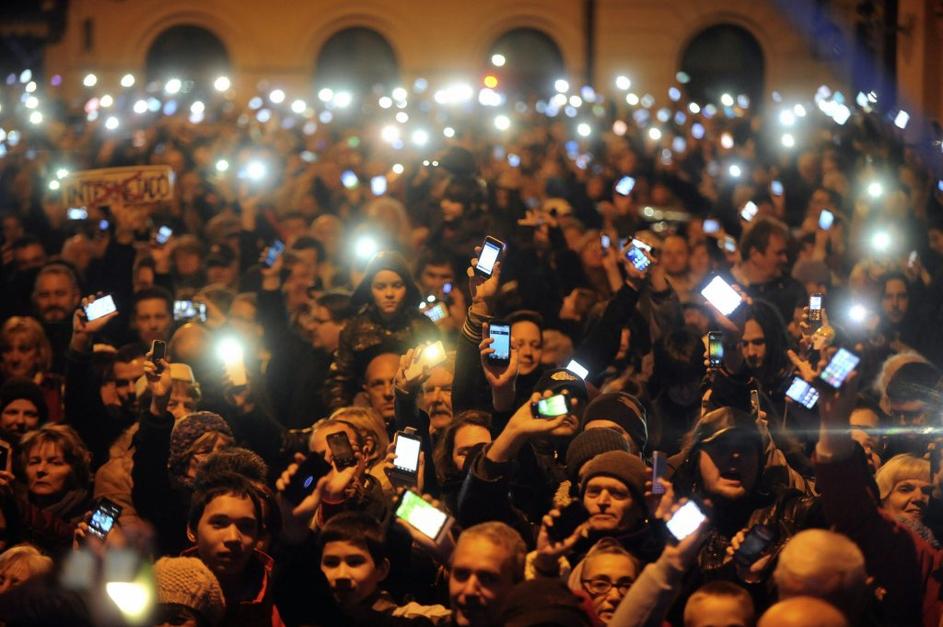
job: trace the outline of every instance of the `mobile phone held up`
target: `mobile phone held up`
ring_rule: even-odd
[[[268,247],[265,258],[263,259],[262,264],[265,268],[271,268],[279,257],[285,250],[285,244],[280,240],[275,240],[272,245]]]
[[[198,319],[202,322],[206,322],[206,307],[205,303],[199,303],[189,300],[174,300],[174,320],[178,322],[186,322],[194,319]]]
[[[710,368],[717,368],[721,366],[724,358],[723,333],[713,331],[708,333],[708,357]]]
[[[173,234],[173,230],[168,226],[164,225],[159,228],[155,235],[155,242],[159,245],[163,246],[168,242],[170,238]]]
[[[511,345],[510,326],[506,321],[500,320],[493,320],[488,327],[489,337],[493,340],[490,347],[495,351],[487,356],[489,361],[496,365],[508,365],[510,360]]]
[[[92,512],[88,525],[88,529],[89,533],[102,540],[108,535],[121,513],[122,507],[107,498],[103,498],[98,501],[97,507]]]
[[[717,309],[723,315],[728,316],[738,308],[742,301],[741,297],[721,276],[715,276],[701,291],[701,295]]]
[[[419,467],[419,460],[421,448],[421,438],[412,430],[396,432],[394,442],[394,456],[393,467],[388,473],[391,480],[395,483],[409,485],[416,485]]]
[[[84,307],[85,316],[87,321],[92,321],[103,317],[118,310],[111,295],[105,295],[98,298],[93,302]]]
[[[830,229],[834,221],[834,213],[826,209],[823,209],[820,213],[818,224],[819,228],[826,231]]]
[[[843,348],[839,349],[822,372],[819,377],[830,386],[837,389],[841,386],[860,361],[859,357],[853,353]]]
[[[740,546],[734,554],[733,557],[736,562],[743,567],[748,567],[762,557],[770,548],[777,539],[777,533],[771,528],[762,524],[758,524],[751,528],[746,534]]]
[[[652,458],[652,494],[662,494],[666,491],[658,480],[665,477],[667,472],[667,459],[664,453],[660,451],[654,451]]]
[[[707,517],[697,503],[693,500],[689,500],[673,514],[666,524],[667,528],[674,538],[679,542],[696,531],[697,529]]]
[[[536,418],[545,419],[552,419],[569,413],[570,409],[569,403],[566,396],[561,393],[556,395],[542,399],[532,404],[532,413]]]
[[[629,196],[635,187],[636,181],[632,176],[624,176],[615,184],[615,192],[622,196]]]
[[[819,398],[819,394],[817,390],[800,377],[795,377],[786,392],[787,397],[797,402],[804,407],[811,410],[815,405]]]
[[[159,361],[164,359],[166,355],[166,343],[161,340],[153,340],[151,345],[150,354],[150,359],[156,368],[158,373],[162,372],[163,368]]]
[[[454,521],[452,517],[425,501],[420,495],[408,489],[404,493],[395,513],[396,516],[438,544],[442,543]]]
[[[417,349],[420,351],[418,358],[414,358],[413,362],[406,370],[405,375],[407,379],[411,381],[417,378],[422,372],[424,367],[433,368],[447,360],[447,354],[443,344],[440,340]]]
[[[327,442],[332,454],[334,466],[339,470],[357,465],[357,460],[349,439],[347,432],[340,431],[327,435]]]
[[[296,471],[283,491],[283,496],[291,503],[297,505],[315,490],[318,481],[332,470],[331,466],[320,454],[312,452],[306,458],[298,467]]]
[[[475,269],[476,274],[483,277],[488,278],[492,275],[495,265],[505,248],[505,244],[502,241],[487,235],[481,247],[481,251]]]
[[[560,515],[554,519],[552,526],[547,528],[547,533],[551,541],[555,543],[562,542],[574,534],[579,526],[588,520],[588,514],[581,501],[575,501],[560,510]]]
[[[637,239],[632,239],[630,245],[625,253],[626,259],[630,261],[637,270],[644,271],[652,264],[645,252],[651,252],[651,247],[647,244]]]
[[[813,330],[817,330],[821,326],[823,319],[822,315],[823,295],[822,293],[817,293],[809,296],[809,310],[808,321]]]

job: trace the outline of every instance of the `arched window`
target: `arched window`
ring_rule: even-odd
[[[487,67],[498,74],[506,91],[520,95],[546,95],[553,92],[554,80],[567,77],[562,53],[556,42],[543,32],[530,28],[519,28],[510,31],[499,37],[491,48],[486,61]],[[492,66],[492,57],[496,54],[502,55],[506,61],[502,67]]]
[[[146,72],[149,80],[161,80],[171,77],[192,80],[196,82],[211,82],[215,76],[228,72],[230,65],[229,55],[222,41],[210,31],[202,27],[191,25],[178,25],[165,30],[156,37],[148,50],[146,58]]]
[[[315,71],[315,82],[318,87],[342,88],[366,94],[376,86],[392,87],[399,84],[399,70],[395,55],[390,44],[382,35],[371,29],[363,27],[353,27],[339,31],[330,37],[322,47],[318,55]]]
[[[719,24],[707,28],[693,38],[683,53],[681,68],[691,79],[686,86],[689,97],[696,101],[712,100],[717,101],[724,92],[734,95],[745,94],[750,97],[752,103],[761,103],[764,81],[764,60],[761,47],[751,33],[742,27],[730,24]]]

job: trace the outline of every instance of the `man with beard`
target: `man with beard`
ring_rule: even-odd
[[[83,307],[95,301],[94,295],[81,300],[81,306],[74,311],[72,319],[72,334],[66,359],[66,378],[65,413],[67,422],[75,428],[92,454],[92,469],[96,469],[108,460],[110,446],[119,435],[136,420],[136,397],[134,393],[134,381],[143,374],[143,364],[134,360],[141,355],[128,351],[119,354],[111,371],[103,380],[98,380],[91,365],[93,339],[118,313],[114,312],[92,321],[86,319]],[[107,385],[114,385],[114,395],[119,405],[105,404],[102,389]]]
[[[51,371],[61,375],[65,370],[65,355],[71,334],[70,315],[78,305],[80,294],[77,278],[71,268],[59,261],[47,265],[41,269],[36,277],[32,294],[33,305],[51,345],[53,356]]]
[[[785,405],[785,391],[790,378],[791,368],[787,357],[788,339],[783,319],[773,305],[761,300],[756,300],[748,308],[739,341],[739,348],[743,365],[737,378],[747,380],[751,378],[756,382],[756,386],[771,403],[778,414],[782,415]]]
[[[434,435],[438,431],[445,429],[451,422],[453,417],[452,404],[452,388],[454,377],[453,370],[454,364],[447,363],[431,369],[429,376],[422,384],[418,406],[428,414],[430,425],[430,434]]]

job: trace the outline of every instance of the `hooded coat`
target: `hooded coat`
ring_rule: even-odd
[[[326,403],[332,411],[351,404],[369,361],[381,352],[393,352],[400,354],[423,341],[435,341],[441,336],[434,322],[419,312],[418,306],[421,300],[421,295],[402,256],[394,252],[380,252],[367,265],[364,277],[352,295],[352,303],[359,311],[346,325],[341,333],[338,348],[326,382],[324,391]],[[391,319],[384,319],[373,301],[371,287],[374,277],[383,270],[389,270],[401,276],[406,288],[406,295],[397,312]]]

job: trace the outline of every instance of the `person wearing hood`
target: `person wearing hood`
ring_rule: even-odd
[[[698,567],[685,582],[682,599],[706,582],[721,579],[747,586],[755,600],[762,601],[772,565],[769,554],[775,555],[790,537],[799,531],[810,527],[825,527],[824,517],[816,499],[790,486],[775,472],[768,471],[764,454],[764,440],[759,425],[749,413],[733,407],[721,407],[703,415],[688,435],[672,482],[677,495],[710,501],[709,516],[713,526],[698,554]],[[764,524],[772,529],[776,537],[773,547],[748,568],[737,567],[727,551],[735,537],[750,530],[757,524]]]
[[[434,323],[418,310],[421,297],[405,261],[398,253],[385,251],[377,254],[368,264],[364,277],[353,293],[351,303],[358,311],[341,332],[339,345],[325,384],[326,403],[332,410],[350,405],[358,389],[358,382],[362,377],[369,359],[375,355],[376,348],[382,345],[401,354],[422,342],[433,341],[439,339],[439,332]]]

